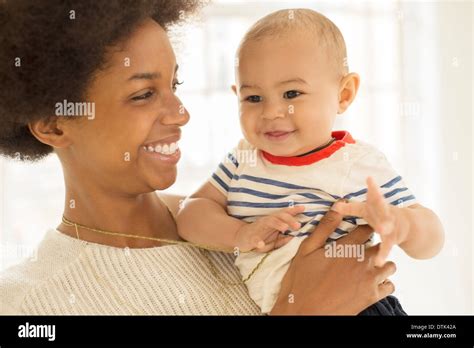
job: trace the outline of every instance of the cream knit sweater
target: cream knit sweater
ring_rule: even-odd
[[[70,237],[56,230],[49,230],[38,248],[36,261],[27,260],[2,272],[0,276],[0,314],[16,314],[47,315],[64,314],[131,315],[136,314],[153,315],[197,315],[201,314],[216,315],[236,314],[234,315],[259,314],[260,310],[249,297],[245,285],[230,286],[222,283],[211,271],[217,270],[222,278],[235,283],[240,281],[240,275],[233,263],[232,255],[217,253],[207,253],[215,268],[210,267],[208,260],[199,249],[181,245],[174,245],[143,249],[125,249],[84,242]]]

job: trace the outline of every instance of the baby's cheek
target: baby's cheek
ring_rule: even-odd
[[[241,126],[243,133],[250,137],[255,136],[258,132],[259,131],[257,122],[256,122],[255,118],[250,117],[246,116],[242,116],[244,117],[241,117]]]

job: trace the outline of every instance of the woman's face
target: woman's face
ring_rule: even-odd
[[[162,27],[151,19],[146,21],[119,47],[110,50],[105,69],[98,72],[87,91],[87,102],[93,102],[95,106],[95,117],[83,118],[77,122],[67,122],[71,145],[58,151],[63,162],[70,158],[73,163],[69,167],[77,173],[67,173],[77,176],[81,179],[92,180],[105,189],[125,194],[133,194],[165,189],[174,183],[177,171],[176,166],[180,156],[180,152],[177,146],[181,133],[180,127],[188,123],[189,115],[176,95],[177,77],[177,65],[174,53],[166,33]],[[61,156],[60,152],[67,152],[66,156]]]

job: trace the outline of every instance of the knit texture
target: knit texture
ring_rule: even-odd
[[[190,246],[176,245],[140,249],[118,248],[80,241],[55,230],[50,230],[38,247],[36,261],[26,260],[0,273],[0,314],[58,315],[63,314],[96,315],[255,315],[260,313],[259,309],[250,298],[244,284],[226,285],[219,278],[232,283],[240,283],[240,274],[233,264],[234,260],[233,255],[205,251],[212,262],[213,268],[201,250]],[[215,276],[213,270],[217,270],[219,276]]]

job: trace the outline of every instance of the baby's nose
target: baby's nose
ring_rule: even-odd
[[[264,108],[262,116],[264,117],[262,118],[269,119],[284,118],[286,115],[286,110],[281,107],[277,105],[272,105],[274,106],[271,106]]]

